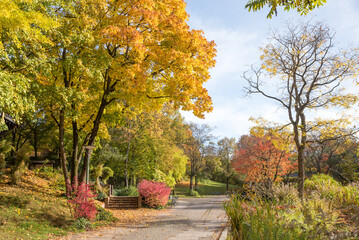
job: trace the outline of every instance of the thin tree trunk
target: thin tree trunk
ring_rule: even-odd
[[[304,195],[304,184],[305,178],[304,157],[304,153],[306,141],[306,133],[307,135],[306,128],[306,124],[305,117],[303,113],[300,113],[299,116],[301,121],[301,125],[297,126],[296,131],[295,139],[298,153],[298,189],[299,197],[303,203]],[[300,131],[301,135],[302,136],[299,136],[298,127]]]
[[[10,157],[9,165],[12,166],[14,166],[16,162],[16,128],[13,128],[11,132],[12,134],[12,146],[15,147],[11,150]]]
[[[128,141],[127,149],[126,151],[125,166],[125,180],[126,188],[129,188],[128,173],[128,161],[129,155],[130,141]]]
[[[68,196],[70,192],[70,189],[68,185],[70,184],[67,166],[67,161],[66,156],[65,145],[64,143],[65,139],[64,134],[65,136],[65,111],[63,106],[60,110],[59,115],[59,124],[58,122],[59,128],[59,132],[60,152],[60,158],[66,185],[66,192]],[[69,81],[66,69],[64,67],[62,68],[63,72],[64,82],[65,88],[69,88]],[[65,47],[62,52],[62,61],[66,61],[66,55],[67,51]]]
[[[38,146],[37,132],[36,125],[33,132],[34,134],[34,147],[33,145],[34,149],[35,158],[37,161],[38,157],[38,148],[37,144]]]
[[[73,150],[71,162],[71,181],[77,188],[78,176],[78,164],[79,162],[77,161],[78,155],[78,149],[79,151],[78,144],[79,139],[78,132],[77,121],[72,121],[73,135]]]
[[[64,143],[64,134],[65,130],[64,128],[65,120],[64,111],[62,108],[60,111],[59,132],[60,151],[60,156],[61,164],[65,180],[66,187],[66,191],[67,195],[71,192],[70,191],[68,184],[69,184],[69,179],[67,167],[66,155]]]
[[[299,197],[303,202],[304,192],[304,185],[305,175],[304,166],[304,162],[302,150],[301,148],[298,152],[298,189]]]

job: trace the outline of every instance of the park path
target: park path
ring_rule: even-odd
[[[180,198],[176,207],[157,216],[153,219],[151,221],[125,227],[114,227],[110,229],[105,229],[93,232],[88,232],[75,235],[66,239],[82,239],[111,240],[115,239],[124,240],[199,240],[197,239],[205,240],[216,239],[218,236],[225,223],[225,214],[222,206],[226,196],[208,196],[210,197],[196,198]]]

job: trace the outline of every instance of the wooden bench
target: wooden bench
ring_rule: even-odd
[[[107,197],[105,200],[105,208],[109,208],[128,209],[134,209],[141,208],[142,202],[142,198],[138,196],[139,197],[120,196],[110,196],[112,197]]]

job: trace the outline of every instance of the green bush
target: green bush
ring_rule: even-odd
[[[80,217],[81,218],[79,218],[74,222],[74,226],[78,229],[87,229],[92,228],[92,224],[88,219]]]
[[[138,190],[136,187],[132,186],[128,187],[130,188],[123,188],[118,190],[114,190],[113,192],[114,196],[137,196],[139,195]]]
[[[104,167],[102,170],[102,176],[101,174],[102,181],[106,184],[108,179],[111,177],[113,177],[114,173],[112,169],[108,167]]]
[[[189,190],[188,195],[189,196],[199,197],[200,195],[197,191],[193,190]]]
[[[103,201],[104,201],[107,196],[108,195],[103,192],[104,191],[98,190],[96,190],[96,196],[97,194],[96,199],[96,200]]]
[[[114,221],[116,219],[111,212],[107,211],[106,209],[102,207],[98,207],[97,210],[97,214],[95,220],[96,221]]]

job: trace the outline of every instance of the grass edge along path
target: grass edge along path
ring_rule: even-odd
[[[198,192],[201,196],[212,195],[222,195],[226,194],[226,184],[224,183],[219,182],[211,180],[202,180],[198,185]],[[176,194],[181,197],[190,197],[188,196],[189,190],[189,181],[183,181],[179,183],[178,183],[175,188]],[[237,190],[241,188],[240,186],[229,184],[229,190],[233,189]]]

